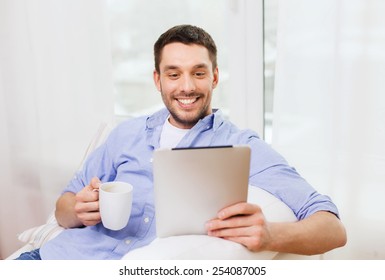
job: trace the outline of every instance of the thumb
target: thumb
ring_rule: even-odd
[[[98,177],[93,177],[91,180],[91,181],[90,185],[93,191],[95,191],[99,190],[99,188],[101,184],[101,182]]]

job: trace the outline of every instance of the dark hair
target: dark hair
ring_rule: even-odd
[[[206,31],[201,28],[195,26],[189,25],[178,25],[171,28],[161,35],[155,43],[154,46],[154,52],[155,68],[158,73],[160,72],[159,66],[161,59],[161,54],[164,47],[168,44],[177,42],[189,45],[192,44],[200,45],[204,47],[208,50],[210,59],[213,66],[213,71],[217,66],[217,49],[214,41],[210,35]]]

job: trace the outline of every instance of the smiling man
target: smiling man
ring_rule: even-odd
[[[218,69],[210,59],[208,50],[203,46],[192,44],[185,44],[176,42],[165,45],[162,52],[160,63],[154,73],[154,80],[156,85],[162,96],[163,101],[170,113],[170,123],[178,128],[189,129],[193,127],[199,120],[212,113],[211,105],[212,93],[218,82]]]
[[[170,29],[160,36],[154,46],[155,68],[153,76],[156,87],[160,92],[166,108],[151,115],[125,121],[115,128],[104,143],[89,156],[84,166],[69,183],[58,200],[56,206],[56,216],[58,223],[67,229],[38,249],[21,255],[19,259],[120,259],[130,251],[150,244],[156,237],[154,200],[153,193],[152,159],[154,150],[163,147],[191,147],[248,144],[252,151],[249,182],[251,186],[262,188],[277,197],[290,207],[297,218],[299,222],[281,223],[267,222],[260,206],[248,203],[240,203],[218,210],[217,217],[206,224],[207,234],[240,243],[250,250],[256,252],[266,250],[309,255],[322,253],[344,245],[346,241],[345,229],[338,216],[338,209],[328,196],[320,194],[301,177],[283,158],[252,131],[248,130],[241,130],[222,116],[220,110],[212,110],[211,103],[213,91],[218,84],[219,74],[216,58],[217,52],[215,44],[210,35],[201,28],[189,25],[180,25]],[[101,222],[99,210],[98,192],[92,191],[99,188],[101,182],[115,180],[130,182],[135,187],[131,217],[126,227],[118,231],[112,231],[105,228]]]

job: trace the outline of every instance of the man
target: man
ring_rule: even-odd
[[[210,35],[200,28],[188,25],[174,26],[160,36],[154,46],[155,66],[153,77],[156,86],[161,95],[166,108],[152,115],[126,121],[119,125],[108,138],[87,160],[83,168],[69,184],[57,202],[56,209],[56,216],[58,223],[68,229],[39,249],[21,256],[22,259],[103,259],[118,259],[131,250],[150,244],[156,235],[154,212],[151,159],[154,150],[160,147],[175,147],[244,144],[250,145],[252,152],[251,168],[249,181],[251,185],[261,187],[281,199],[293,210],[299,221],[292,223],[273,223],[266,221],[260,207],[249,203],[239,203],[218,211],[217,218],[207,222],[206,226],[208,235],[223,238],[242,244],[250,250],[255,251],[266,250],[310,255],[319,254],[344,245],[346,241],[345,230],[338,217],[338,210],[329,198],[316,192],[286,161],[265,143],[253,131],[240,130],[221,116],[220,112],[212,109],[211,104],[212,93],[218,83],[219,75],[216,58],[217,52],[215,44]],[[128,225],[120,231],[112,231],[103,227],[100,217],[97,190],[101,182],[114,180],[127,181],[134,185],[134,192],[132,212]]]

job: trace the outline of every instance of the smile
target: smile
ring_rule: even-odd
[[[194,103],[198,98],[196,96],[195,98],[183,99],[177,99],[178,102],[184,105],[189,105]]]

